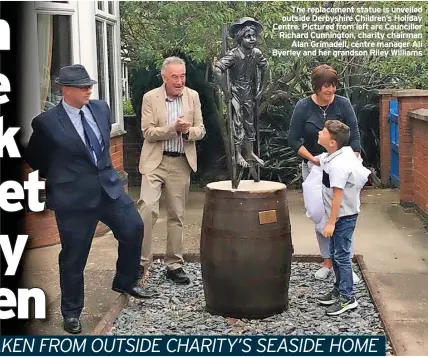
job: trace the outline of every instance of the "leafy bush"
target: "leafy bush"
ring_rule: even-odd
[[[292,110],[295,104],[291,102],[290,103],[278,106],[272,105],[268,107],[265,112],[260,115],[260,149],[262,158],[265,162],[265,166],[261,170],[261,178],[265,180],[281,182],[287,185],[291,185],[300,180],[301,174],[300,166],[301,159],[289,145],[287,140],[289,127],[291,120]]]
[[[127,100],[123,101],[123,114],[126,115],[133,115],[134,113],[134,111],[131,100]]]

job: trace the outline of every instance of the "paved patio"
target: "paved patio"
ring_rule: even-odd
[[[355,252],[362,255],[367,266],[369,277],[374,283],[390,325],[393,337],[400,355],[428,355],[428,225],[417,213],[403,209],[398,203],[398,192],[390,189],[368,189],[362,192],[362,210],[356,230]],[[85,275],[86,297],[83,318],[84,333],[90,333],[119,295],[110,290],[117,254],[117,244],[111,234],[107,234],[94,240]],[[31,325],[33,334],[63,334],[62,321],[59,310],[58,254],[61,247],[57,246],[29,250],[26,255],[24,268],[28,286],[43,287],[48,297],[48,318],[45,322],[38,321]],[[312,223],[305,217],[302,195],[299,191],[289,191],[288,197],[295,254],[317,254],[318,250]],[[188,203],[185,230],[185,252],[198,253],[204,197],[203,192],[191,192]],[[165,249],[166,227],[165,210],[162,206],[160,217],[154,231],[153,253],[163,253]],[[138,196],[139,188],[131,188],[130,193],[134,198]]]

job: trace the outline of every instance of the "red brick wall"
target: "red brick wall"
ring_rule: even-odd
[[[382,182],[385,183],[389,182],[388,176],[390,169],[390,141],[389,124],[387,120],[388,106],[389,99],[396,98],[398,101],[399,119],[399,172],[400,186],[399,190],[400,198],[400,204],[408,206],[416,207],[422,214],[428,218],[428,90],[418,90],[411,89],[407,90],[382,90],[378,93],[381,95],[380,102],[380,119],[381,165],[381,174]]]
[[[33,248],[51,245],[59,243],[59,237],[54,212],[47,209],[42,212],[26,212],[24,218],[24,233],[29,235],[27,246],[27,248]],[[123,136],[118,136],[111,139],[110,152],[113,164],[113,165],[119,173],[122,178],[125,175],[123,163]],[[100,222],[97,227],[95,235],[100,235],[106,233],[109,228]],[[31,170],[26,163],[24,163],[23,174],[25,181],[26,179]],[[125,190],[127,191],[129,185],[125,184]]]
[[[110,153],[113,165],[113,166],[118,172],[120,174],[124,172],[123,159],[123,136],[118,136],[111,139]]]
[[[413,134],[413,169],[414,191],[414,200],[417,206],[423,211],[428,214],[428,122],[421,120],[412,118]]]
[[[409,116],[409,111],[425,107],[428,108],[428,97],[416,96],[398,96],[399,112],[399,162],[400,190],[400,201],[404,204],[415,203],[414,186],[414,163],[413,156],[414,152],[413,141],[414,133],[412,129],[413,120]]]

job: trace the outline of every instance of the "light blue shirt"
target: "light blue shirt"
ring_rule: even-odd
[[[90,126],[94,132],[103,150],[104,150],[104,147],[101,133],[95,120],[89,108],[85,105],[80,109],[73,107],[68,104],[62,99],[62,104],[72,123],[79,135],[86,147],[86,142],[85,138],[83,125],[81,120],[80,111],[81,110],[83,111],[86,118]],[[93,153],[94,158],[96,163],[97,161],[95,153]]]

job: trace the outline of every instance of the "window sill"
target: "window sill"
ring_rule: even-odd
[[[113,128],[111,133],[110,136],[111,139],[117,137],[124,136],[127,132],[124,130],[120,128]]]

